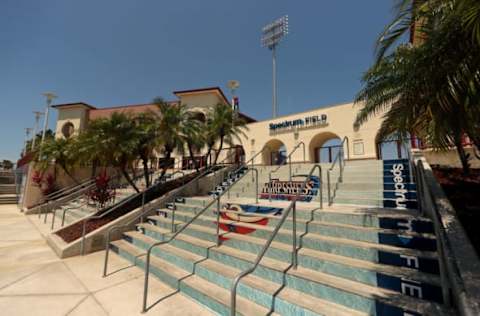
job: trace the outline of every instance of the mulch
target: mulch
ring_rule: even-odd
[[[114,211],[101,218],[89,220],[86,224],[86,234],[87,234],[99,228],[120,217],[141,206],[142,200],[141,194]],[[182,184],[182,177],[168,182],[154,185],[157,189],[152,189],[152,192],[148,192],[151,194],[146,194],[146,203],[160,197],[169,192],[181,186]],[[62,238],[65,242],[69,243],[81,237],[83,229],[83,220],[72,225],[66,227],[55,233]],[[185,176],[185,185],[196,177],[197,173],[193,173]],[[110,206],[94,214],[96,215],[100,215],[107,212],[110,209],[116,205]]]
[[[436,177],[456,211],[459,218],[466,232],[478,254],[480,254],[480,234],[478,234],[478,227],[480,223],[480,169],[471,169],[470,175],[464,175],[462,169],[433,166],[433,171]]]

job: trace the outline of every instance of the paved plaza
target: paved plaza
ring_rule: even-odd
[[[143,271],[117,256],[111,256],[109,264],[110,275],[106,278],[101,277],[104,255],[102,251],[82,257],[59,259],[45,241],[42,234],[32,222],[32,218],[27,217],[19,211],[15,205],[0,205],[0,314],[12,316],[21,315],[46,315],[50,316],[61,315],[140,315],[143,284]],[[212,315],[211,312],[151,277],[149,295],[152,303],[156,300],[160,301],[149,310],[148,315]]]

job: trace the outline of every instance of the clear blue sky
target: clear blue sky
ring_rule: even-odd
[[[372,62],[375,38],[391,17],[393,0],[338,0],[334,1],[318,0],[289,1],[285,0],[180,0],[170,1],[148,0],[41,0],[0,0],[0,159],[17,159],[22,147],[25,127],[33,127],[33,110],[43,110],[45,102],[41,92],[54,91],[59,97],[55,103],[83,101],[98,107],[150,102],[156,96],[173,99],[171,91],[220,85],[227,93],[226,82],[230,79],[238,79],[241,84],[239,91],[241,111],[260,120],[271,116],[271,53],[260,45],[260,30],[263,25],[284,14],[289,14],[290,33],[278,50],[279,114],[287,114],[325,105],[351,101],[360,86],[360,77]],[[50,127],[55,122],[56,114],[52,111]]]

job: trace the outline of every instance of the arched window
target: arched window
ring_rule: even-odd
[[[67,139],[71,137],[73,135],[74,131],[74,125],[70,122],[66,122],[62,127],[61,131],[63,136]]]

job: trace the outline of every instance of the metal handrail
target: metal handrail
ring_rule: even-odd
[[[305,154],[305,143],[302,141],[301,141],[294,147],[287,157],[288,161],[289,169],[289,181],[291,181],[292,177],[291,161],[291,157],[294,152],[301,146],[299,145],[303,145],[303,160],[304,162],[306,157]],[[269,173],[269,183],[271,183],[272,179],[271,175],[276,172],[283,166],[287,164],[288,163],[283,163],[285,164],[281,164],[276,168]],[[271,201],[271,191],[270,189],[269,198],[270,203]]]
[[[447,228],[441,218],[443,213],[452,229],[456,229],[453,227],[460,224],[454,215],[448,214],[456,212],[449,203],[441,196],[435,197],[435,191],[442,188],[437,189],[427,184],[427,178],[425,168],[422,160],[418,158],[416,167],[417,175],[417,188],[421,198],[420,203],[423,212],[426,208],[430,208],[429,215],[433,223],[438,247],[440,272],[443,298],[446,305],[450,305],[450,296],[455,300],[455,305],[461,315],[468,316],[480,315],[479,295],[480,291],[478,280],[480,274],[478,270],[478,263],[479,259],[471,245],[462,244],[466,240],[468,244],[468,238],[463,230],[455,231],[455,239],[450,239],[446,233]],[[461,244],[460,251],[467,252],[471,255],[467,258],[456,258],[456,248],[452,245],[452,241],[457,244]],[[468,281],[468,291],[462,274],[469,279]],[[469,266],[470,270],[465,272],[465,265]]]
[[[90,221],[90,220],[103,218],[105,216],[111,213],[115,210],[136,198],[141,194],[143,195],[142,200],[144,200],[144,198],[146,191],[149,191],[156,187],[156,185],[143,189],[145,190],[136,193],[124,199],[116,205],[115,204],[112,208],[105,212],[98,215],[93,215],[83,219],[82,221],[83,223],[81,241],[81,255],[85,255],[85,241],[86,227],[86,223]]]
[[[258,180],[259,172],[257,168],[249,167],[246,166],[246,169],[247,167],[249,171],[251,170],[255,171],[255,175],[256,191],[255,198],[256,204],[258,204],[259,188]],[[236,185],[240,181],[237,181],[232,184],[231,184],[226,192],[228,193],[228,198],[230,198],[230,189]]]
[[[40,209],[38,213],[38,217],[40,218],[42,213],[44,213],[45,214],[44,219],[44,223],[46,223],[48,214],[50,210],[55,209],[61,203],[72,201],[76,201],[74,200],[79,199],[83,196],[83,194],[89,190],[94,186],[95,186],[95,183],[90,183],[90,184],[76,191],[74,191],[65,196],[61,197],[57,200],[54,201],[52,200],[40,206]],[[78,194],[78,196],[73,198],[71,197],[76,194]]]
[[[231,310],[230,315],[235,316],[236,312],[236,293],[239,282],[242,278],[254,272],[260,263],[284,222],[285,222],[292,209],[292,267],[296,270],[298,263],[297,256],[298,248],[297,250],[296,217],[296,203],[300,193],[304,191],[309,180],[315,170],[319,169],[319,180],[320,208],[321,210],[323,208],[322,181],[322,169],[320,164],[315,164],[311,169],[308,175],[304,181],[301,188],[297,193],[290,204],[284,212],[281,219],[280,219],[271,235],[258,255],[253,265],[248,269],[240,273],[234,280],[231,290]]]
[[[110,237],[113,231],[121,229],[125,229],[130,227],[130,225],[140,219],[143,223],[143,218],[146,214],[152,210],[152,208],[145,210],[144,207],[144,198],[142,204],[142,212],[131,219],[125,224],[120,226],[116,226],[110,227],[107,231],[105,241],[105,257],[104,266],[103,277],[105,277],[107,273],[108,260],[109,256],[109,246],[111,238]],[[213,169],[219,165],[222,165],[225,160],[230,158],[231,154],[223,160],[215,165],[211,165],[205,168],[205,170],[191,180],[186,184],[192,183],[199,180],[200,178],[204,176]],[[165,195],[170,199],[174,199],[172,200],[175,201],[175,199],[182,190],[185,185],[184,180],[182,186],[176,189],[174,193],[169,192]]]
[[[87,185],[95,181],[95,179],[94,178],[90,178],[86,180],[76,184],[69,186],[66,187],[51,193],[45,196],[46,201],[47,200],[51,200],[56,198],[59,196],[71,191],[75,191],[78,187],[83,187],[81,186]]]
[[[157,242],[151,245],[148,249],[146,254],[145,269],[144,293],[143,296],[142,313],[147,312],[147,303],[148,285],[150,265],[150,261],[151,253],[154,248],[164,244],[166,244],[173,240],[182,232],[192,223],[206,211],[216,202],[217,206],[216,231],[217,236],[216,241],[217,247],[220,243],[219,227],[220,223],[220,202],[221,198],[229,189],[220,193],[209,203],[200,211],[197,213],[186,223],[167,240]],[[245,172],[241,177],[237,179],[237,182],[241,180],[249,172]],[[246,163],[241,166],[246,168]]]
[[[344,147],[345,141],[347,144],[347,159],[349,159],[349,140],[347,136],[345,136],[342,141],[340,145],[340,149],[333,161],[330,168],[327,171],[327,176],[328,198],[328,205],[332,205],[333,201],[333,197],[331,193],[331,187],[330,174],[333,170],[338,160],[339,170],[339,176],[335,185],[334,194],[338,188],[338,183],[342,183],[343,179],[343,171],[345,164]]]

